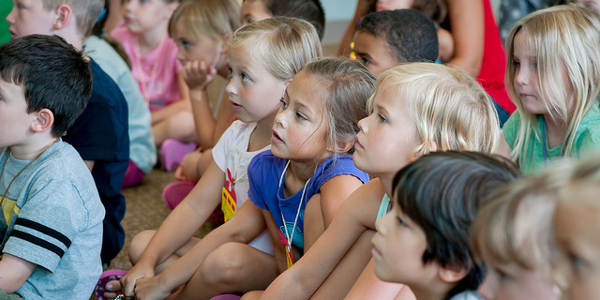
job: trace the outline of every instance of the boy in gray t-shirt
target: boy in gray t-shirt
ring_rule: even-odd
[[[14,40],[0,47],[0,231],[2,256],[0,260],[0,290],[28,299],[88,299],[101,272],[100,254],[102,239],[102,222],[105,213],[91,174],[80,156],[71,146],[60,139],[87,105],[91,92],[91,75],[89,66],[82,54],[57,36],[32,35]]]

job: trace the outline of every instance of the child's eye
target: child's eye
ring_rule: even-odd
[[[377,113],[377,116],[380,122],[384,123],[388,121],[387,120],[385,116],[380,113]]]
[[[183,48],[186,49],[190,49],[193,45],[193,43],[184,40],[183,42],[182,40],[182,44],[181,42]]]
[[[585,266],[585,262],[582,258],[577,255],[573,253],[568,253],[568,259],[572,268],[577,272],[580,272]]]
[[[247,75],[245,72],[242,72],[240,75],[240,77],[242,81],[243,82],[247,82],[251,81],[250,77],[248,76]]]
[[[515,68],[519,68],[520,66],[520,62],[516,61],[513,61],[513,64]]]
[[[302,114],[300,113],[296,113],[296,117],[300,120],[304,121],[308,120],[308,118]]]
[[[284,99],[283,97],[282,99],[280,99],[282,109],[287,109],[288,105],[288,104]]]
[[[360,62],[361,61],[363,65],[367,66],[371,64],[371,61],[367,58],[363,56],[361,56],[360,58]]]
[[[505,272],[499,269],[495,268],[493,270],[497,275],[500,281],[505,281],[510,279],[511,277]]]
[[[396,217],[396,218],[400,226],[405,227],[407,227],[407,223],[399,216]]]

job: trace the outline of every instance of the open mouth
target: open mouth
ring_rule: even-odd
[[[238,104],[234,102],[231,102],[232,106],[234,110],[238,110],[242,108],[242,105]]]
[[[364,147],[359,141],[358,137],[355,138],[355,143],[354,147],[355,149],[358,148],[364,149]]]
[[[276,131],[273,131],[272,136],[272,143],[284,143],[284,142],[281,138],[277,133]]]

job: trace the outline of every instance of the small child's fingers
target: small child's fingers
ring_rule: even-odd
[[[118,295],[117,293],[113,292],[104,292],[104,298],[107,299],[113,299],[117,297]]]
[[[121,282],[118,280],[112,280],[108,282],[107,282],[105,287],[105,291],[106,290],[114,292],[122,290],[121,289]]]

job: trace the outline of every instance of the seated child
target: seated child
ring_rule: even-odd
[[[180,74],[182,66],[177,59],[177,47],[167,34],[167,27],[171,14],[179,4],[180,0],[155,0],[149,1],[137,0],[123,1],[124,24],[113,31],[111,35],[121,43],[130,59],[132,66],[132,74],[138,83],[139,88],[151,111],[152,127],[155,142],[158,147],[168,138],[189,142],[195,141],[193,119],[189,102],[187,88]]]
[[[581,161],[576,164],[567,184],[561,191],[554,215],[553,224],[555,236],[564,255],[565,261],[562,265],[566,265],[566,299],[581,300],[596,299],[600,293],[600,241],[598,234],[600,227],[600,204],[598,196],[600,192],[600,157],[596,156]]]
[[[600,54],[597,48],[600,43],[600,20],[595,12],[576,5],[572,4],[552,7],[534,12],[515,24],[507,41],[508,51],[507,85],[518,109],[506,123],[503,129],[504,138],[500,141],[502,152],[518,161],[521,168],[526,174],[538,171],[544,167],[549,160],[566,156],[579,157],[587,153],[600,150],[600,104],[598,97],[600,90]]]
[[[295,17],[305,20],[312,24],[316,29],[320,39],[323,39],[325,28],[325,12],[319,0],[243,0],[241,7],[241,23],[246,24],[258,21],[267,18],[276,16]]]
[[[475,262],[469,248],[469,233],[472,221],[490,193],[496,188],[513,180],[520,174],[517,166],[505,159],[500,160],[478,152],[454,152],[435,152],[424,156],[400,170],[395,176],[392,184],[394,204],[389,212],[376,222],[377,232],[372,240],[376,276],[385,281],[405,283],[419,299],[441,300],[448,299],[456,300],[479,299],[475,291],[483,279],[485,272],[483,265]]]
[[[127,104],[118,86],[100,67],[94,60],[90,58],[90,67],[92,74],[92,95],[84,111],[68,130],[63,140],[73,146],[84,160],[90,169],[106,212],[103,224],[103,242],[101,256],[103,264],[109,264],[122,248],[125,237],[124,231],[120,223],[125,214],[125,199],[121,193],[124,175],[129,163],[129,149]],[[83,47],[84,38],[92,28],[103,8],[104,0],[33,0],[24,5],[15,5],[6,20],[12,26],[8,29],[16,38],[32,34],[58,35],[79,50]]]
[[[187,196],[197,182],[207,169],[212,159],[211,149],[218,141],[235,118],[234,111],[229,103],[228,96],[223,85],[216,102],[209,98],[208,87],[217,76],[227,80],[230,73],[230,67],[227,60],[227,40],[239,26],[239,5],[237,0],[206,0],[204,1],[188,1],[181,3],[173,13],[169,22],[169,34],[179,48],[177,56],[183,67],[182,75],[190,91],[190,99],[196,131],[197,149],[183,156],[171,155],[177,153],[176,149],[181,149],[182,144],[174,140],[168,140],[163,143],[163,165],[169,172],[176,167],[175,176],[178,180],[166,186],[163,192],[163,198],[171,210]]]
[[[357,26],[353,42],[353,50],[350,54],[351,59],[357,59],[367,67],[373,73],[378,76],[384,71],[402,63],[417,62],[434,62],[438,55],[438,39],[433,22],[418,11],[409,9],[376,12],[368,15]]]
[[[230,104],[235,111],[237,119],[226,131],[213,149],[210,166],[189,195],[177,206],[156,231],[146,231],[136,235],[129,246],[129,255],[134,266],[122,280],[125,295],[132,295],[134,287],[144,289],[137,280],[142,276],[148,281],[162,278],[163,273],[171,274],[171,265],[178,265],[181,259],[184,271],[176,269],[176,276],[164,275],[177,286],[188,281],[199,266],[199,262],[190,264],[188,260],[196,256],[187,254],[193,246],[204,241],[192,236],[220,203],[227,222],[216,230],[228,224],[239,211],[248,198],[249,180],[246,169],[252,158],[261,152],[270,148],[273,122],[286,88],[294,75],[307,63],[321,56],[321,46],[315,30],[308,22],[292,18],[277,17],[250,24],[237,30],[230,38],[227,46],[232,75],[226,88],[229,95]],[[246,242],[255,264],[266,274],[275,268],[273,264],[261,265],[272,260],[272,244],[267,232],[263,229]],[[121,290],[119,281],[109,282],[111,291]],[[164,288],[167,294],[172,283],[168,282],[153,288]],[[225,272],[217,272],[213,275],[220,275]]]
[[[0,197],[1,211],[0,233],[2,237],[0,267],[0,298],[6,299],[7,295],[15,293],[10,299],[88,299],[98,277],[102,271],[100,256],[102,241],[102,223],[104,212],[94,181],[84,162],[72,146],[60,139],[86,107],[91,94],[92,77],[89,66],[80,52],[57,36],[29,35],[0,46]]]
[[[372,294],[391,289],[403,289],[399,284],[382,287],[372,281],[376,280],[369,254],[371,249],[370,240],[374,233],[376,219],[388,210],[393,176],[400,169],[410,162],[424,154],[434,151],[465,150],[490,153],[494,150],[499,133],[498,120],[493,105],[481,87],[466,73],[446,66],[430,63],[414,63],[397,66],[379,75],[377,89],[369,101],[370,115],[358,123],[360,129],[353,157],[357,167],[377,178],[357,189],[338,210],[331,224],[302,258],[273,282],[265,292],[264,299],[325,297],[340,299],[346,296],[363,299],[379,299],[384,296]],[[353,295],[354,290],[361,295]],[[356,289],[350,291],[354,284]]]
[[[440,60],[444,63],[460,69],[475,77],[485,90],[492,97],[502,125],[515,109],[506,91],[504,82],[506,63],[505,53],[491,6],[490,0],[468,0],[450,1],[428,0],[358,0],[354,18],[350,23],[340,45],[339,54],[347,55],[355,32],[355,28],[363,17],[372,12],[385,10],[404,9],[410,8],[418,10],[437,24]]]
[[[552,230],[552,218],[556,205],[558,192],[568,179],[571,167],[563,164],[552,168],[541,174],[520,179],[497,190],[479,211],[471,229],[471,248],[475,257],[487,265],[487,275],[478,292],[486,299],[513,300],[537,299],[560,300],[561,295],[553,274],[558,257],[558,253]]]
[[[128,132],[130,144],[129,149],[130,156],[129,165],[125,174],[123,184],[124,188],[141,183],[146,174],[149,174],[156,163],[157,155],[151,128],[151,119],[149,109],[130,70],[128,63],[120,56],[123,54],[127,58],[126,54],[122,53],[118,53],[111,43],[115,43],[115,48],[121,45],[115,40],[102,32],[102,28],[106,21],[107,13],[105,12],[101,17],[100,21],[96,23],[92,32],[85,41],[84,48],[84,53],[94,59],[103,70],[113,79],[120,89],[127,103],[128,113]],[[105,9],[108,9],[108,4],[105,4]]]
[[[255,156],[248,167],[249,198],[226,223],[208,234],[183,256],[173,263],[154,278],[138,279],[135,285],[135,295],[142,298],[152,295],[164,297],[175,288],[183,284],[183,288],[176,291],[173,296],[179,299],[206,299],[219,294],[264,289],[275,276],[290,266],[327,226],[347,195],[368,180],[368,175],[355,167],[348,153],[353,149],[357,121],[366,115],[366,102],[374,88],[374,76],[359,63],[343,58],[326,58],[307,64],[289,83],[272,127],[271,148]],[[270,232],[271,242],[275,245],[275,257],[265,255],[247,244],[266,228]],[[237,107],[240,117],[252,112],[252,107],[245,103],[243,107]],[[237,62],[232,62],[234,74],[238,75]],[[239,87],[240,96],[244,88]]]

